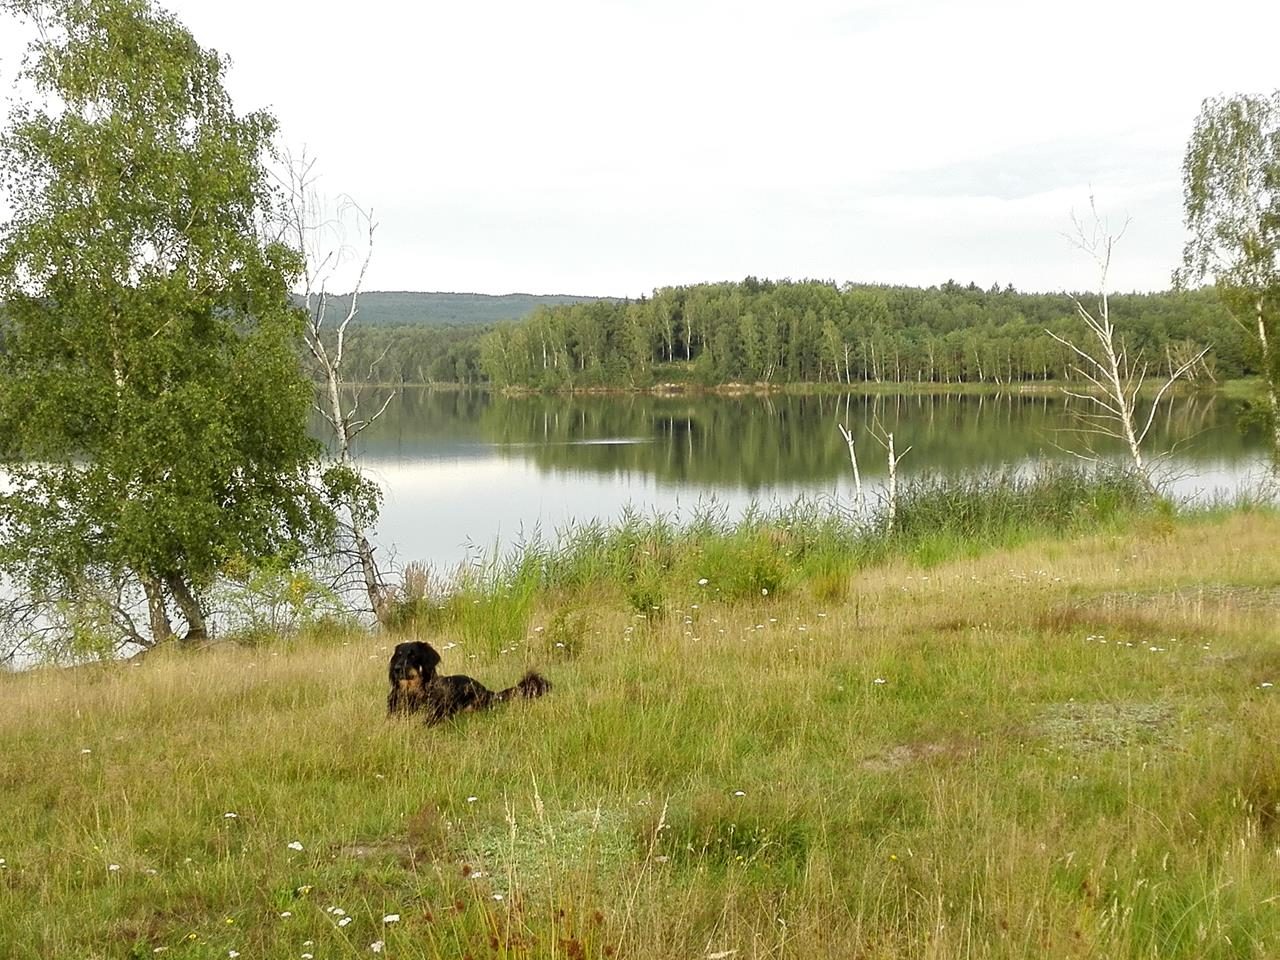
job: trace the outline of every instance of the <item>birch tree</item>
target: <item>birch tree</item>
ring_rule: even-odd
[[[287,156],[282,180],[285,198],[284,228],[292,245],[303,255],[300,293],[305,317],[304,339],[319,377],[315,407],[329,428],[334,444],[334,460],[325,474],[325,485],[345,518],[341,551],[354,562],[371,611],[384,624],[389,614],[389,591],[376,561],[369,535],[378,515],[382,491],[362,474],[353,454],[353,440],[383,415],[396,395],[391,390],[375,408],[361,408],[367,400],[366,388],[386,352],[374,361],[361,379],[348,376],[347,332],[359,313],[360,298],[373,250],[377,224],[371,213],[346,197],[331,215],[317,188],[315,161],[304,153],[299,157]],[[350,293],[335,298],[328,287],[344,267],[354,262]],[[354,248],[346,243],[346,223],[353,222],[361,238]]]
[[[1077,298],[1071,298],[1076,314],[1086,329],[1086,337],[1079,343],[1049,329],[1048,334],[1074,355],[1069,371],[1085,385],[1084,389],[1062,388],[1063,394],[1084,404],[1085,412],[1078,413],[1077,435],[1084,438],[1084,450],[1071,450],[1077,457],[1096,462],[1102,459],[1092,440],[1101,437],[1122,441],[1133,467],[1151,492],[1156,491],[1153,469],[1169,452],[1150,457],[1143,446],[1152,426],[1160,402],[1169,389],[1200,362],[1210,348],[1204,347],[1171,370],[1155,393],[1145,421],[1137,411],[1138,396],[1143,392],[1150,366],[1140,352],[1131,356],[1128,345],[1111,320],[1109,278],[1114,245],[1124,233],[1124,229],[1113,236],[1099,216],[1092,196],[1088,225],[1073,217],[1075,232],[1073,243],[1096,263],[1099,281],[1098,298],[1092,310]]]
[[[266,112],[237,115],[223,84],[225,60],[200,46],[182,25],[144,0],[7,0],[0,10],[40,23],[23,71],[35,95],[17,106],[0,140],[0,181],[13,216],[0,227],[0,427],[9,482],[0,493],[0,573],[15,587],[10,627],[51,630],[55,644],[91,645],[100,653],[130,643],[146,647],[176,636],[195,643],[208,637],[209,591],[231,568],[294,562],[327,537],[333,516],[312,481],[320,449],[305,433],[310,388],[296,363],[302,328],[287,294],[299,261],[287,245],[263,240],[262,222],[274,203],[264,164],[276,123]]]
[[[1213,276],[1223,300],[1237,322],[1253,337],[1265,383],[1274,447],[1280,452],[1280,357],[1276,342],[1280,291],[1280,93],[1268,95],[1240,95],[1204,100],[1183,161],[1185,223],[1191,235],[1185,244],[1183,268],[1175,275],[1175,283],[1188,284]]]

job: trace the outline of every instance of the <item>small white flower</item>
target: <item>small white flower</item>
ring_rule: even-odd
[[[883,678],[878,677],[873,680],[874,685],[883,685],[888,682]]]
[[[92,750],[89,748],[82,748],[80,752],[83,755],[87,755],[92,753]]]
[[[304,947],[309,947],[314,945],[314,940],[306,940],[302,943]]]
[[[228,957],[232,960],[239,957],[241,953],[231,948],[228,952]]]
[[[504,896],[500,893],[494,893],[491,898],[496,901],[504,901]]]
[[[291,918],[293,915],[291,911],[284,911],[279,914],[280,918],[285,919]]]
[[[469,796],[466,798],[466,802],[473,803],[477,801],[479,797],[473,796]]]
[[[385,945],[384,941],[378,940],[373,942],[369,945],[369,949],[374,953],[381,953]]]
[[[1273,688],[1273,683],[1271,682],[1263,682],[1260,684],[1260,688],[1264,689]],[[0,858],[0,864],[3,864],[3,860]]]
[[[767,588],[762,588],[761,591],[761,595],[763,596],[767,596],[769,592]]]
[[[338,927],[344,927],[352,922],[353,918],[349,916],[343,916],[338,922]]]
[[[385,915],[382,919],[383,923],[386,924],[399,922],[401,918],[399,914],[392,913]]]
[[[708,584],[709,580],[705,577],[698,580],[698,586],[704,586]]]
[[[108,865],[108,872],[118,872],[121,868],[119,864],[112,863]]]
[[[313,960],[314,954],[307,952],[301,953],[301,960]]]
[[[737,790],[733,792],[733,796],[738,797],[745,797],[745,792],[741,790]]]
[[[299,841],[294,840],[286,845],[290,850],[301,851],[304,849],[303,844]]]
[[[332,915],[337,916],[342,916],[345,914],[345,910],[343,908],[336,906],[331,906],[325,911]]]
[[[225,819],[238,819],[238,814],[234,812],[227,812],[223,815]]]

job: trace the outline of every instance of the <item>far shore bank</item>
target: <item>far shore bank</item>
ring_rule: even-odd
[[[553,396],[693,396],[704,395],[726,397],[743,396],[845,394],[862,395],[984,395],[1057,396],[1067,389],[1077,392],[1097,392],[1088,386],[1069,381],[1048,380],[1017,382],[920,382],[862,381],[851,383],[815,383],[735,382],[709,385],[679,381],[665,381],[646,386],[574,386],[551,388],[516,386],[496,387],[488,383],[472,384],[453,382],[346,383],[347,387],[386,389],[412,388],[448,392],[474,391],[494,393],[510,397]],[[1217,394],[1242,400],[1262,395],[1262,382],[1258,377],[1207,383],[1180,383],[1170,391],[1183,395],[1194,393]],[[1163,383],[1154,378],[1143,385],[1143,392],[1154,393]]]

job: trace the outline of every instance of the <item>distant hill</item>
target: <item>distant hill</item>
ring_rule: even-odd
[[[516,293],[504,295],[490,295],[470,293],[388,291],[371,291],[360,294],[359,323],[363,325],[380,325],[473,326],[522,319],[541,306],[560,306],[614,299],[568,295],[535,295]],[[344,316],[349,300],[348,295],[330,299],[329,316]]]

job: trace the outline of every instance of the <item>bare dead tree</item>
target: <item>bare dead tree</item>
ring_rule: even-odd
[[[301,296],[306,316],[304,339],[321,378],[315,407],[330,428],[335,442],[335,466],[348,474],[351,482],[343,486],[349,544],[371,609],[380,622],[386,622],[390,592],[379,569],[368,534],[376,509],[376,500],[370,500],[369,480],[362,475],[352,453],[353,440],[382,416],[396,395],[391,390],[371,414],[361,412],[365,384],[348,376],[346,346],[349,326],[358,317],[360,296],[372,254],[377,223],[372,213],[344,196],[336,216],[331,216],[318,190],[315,161],[304,152],[299,159],[286,153],[284,174],[279,177],[285,197],[285,230],[290,241],[304,256]],[[330,305],[338,302],[328,288],[337,272],[354,258],[358,265],[346,305],[330,315]],[[352,219],[363,238],[356,249],[346,245],[345,219]],[[370,380],[383,356],[370,365]]]
[[[1089,224],[1072,215],[1074,235],[1069,238],[1075,246],[1093,259],[1099,271],[1099,289],[1097,305],[1092,311],[1077,298],[1071,298],[1078,318],[1083,322],[1090,337],[1082,346],[1048,329],[1049,335],[1076,355],[1069,371],[1094,389],[1085,391],[1062,388],[1064,394],[1087,405],[1085,411],[1076,413],[1078,424],[1074,431],[1084,439],[1084,450],[1069,450],[1080,459],[1097,463],[1103,459],[1094,446],[1091,438],[1102,437],[1123,442],[1133,467],[1151,492],[1157,491],[1152,470],[1172,452],[1168,450],[1151,457],[1144,454],[1143,445],[1151,429],[1161,400],[1170,388],[1203,360],[1210,347],[1198,350],[1171,369],[1154,396],[1149,414],[1142,423],[1137,412],[1137,401],[1151,367],[1140,351],[1132,357],[1124,338],[1118,334],[1110,315],[1108,277],[1114,245],[1120,240],[1128,223],[1114,236],[1099,215],[1091,195]]]
[[[888,475],[886,492],[887,504],[887,511],[885,535],[892,535],[896,529],[898,499],[897,494],[897,468],[902,459],[911,451],[911,445],[900,453],[896,453],[894,432],[886,431],[877,416],[871,427],[871,436],[886,450]]]
[[[847,444],[852,468],[855,486],[855,503],[860,509],[864,501],[863,491],[855,449],[855,441],[850,430],[842,422],[836,425]]]

